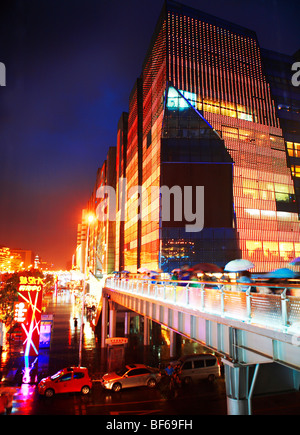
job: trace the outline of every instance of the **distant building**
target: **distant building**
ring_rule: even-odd
[[[102,273],[113,272],[115,265],[115,243],[116,239],[115,226],[115,219],[106,219],[97,220],[90,225],[89,233],[87,265],[90,271],[97,277],[101,277]],[[110,186],[115,192],[116,184],[116,147],[110,147],[105,161],[102,166],[97,172],[96,182],[91,196],[86,207],[82,212],[82,221],[78,225],[75,267],[84,273],[85,265],[87,234],[87,217],[90,211],[95,213],[97,209],[101,204],[101,198],[97,199],[97,192],[100,187]],[[115,213],[115,206],[105,192],[104,194],[106,205],[102,211],[104,215],[111,212]],[[99,215],[102,210],[98,210]]]
[[[0,271],[17,271],[23,269],[27,269],[31,264],[33,267],[34,261],[34,255],[31,250],[13,249],[6,247],[0,247]]]

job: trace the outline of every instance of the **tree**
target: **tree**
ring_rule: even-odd
[[[46,274],[44,278],[44,292],[47,292],[54,288],[54,278],[52,274]]]

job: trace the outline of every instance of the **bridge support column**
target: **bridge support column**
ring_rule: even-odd
[[[135,314],[134,318],[133,316],[133,333],[135,334],[139,334],[140,332],[140,316],[138,314]]]
[[[109,302],[109,337],[115,337],[116,335],[116,320],[117,312],[116,305],[114,302],[110,301]]]
[[[102,300],[102,315],[101,336],[101,346],[102,348],[106,348],[107,346],[105,341],[107,337],[107,333],[108,315],[108,300],[106,296],[107,295],[103,295]]]
[[[176,332],[171,330],[170,331],[170,358],[174,358],[176,355]]]
[[[249,379],[249,366],[234,365],[223,360],[225,367],[225,379],[227,399],[227,414],[232,415],[251,415],[252,410],[251,403],[252,395],[258,371],[259,364],[256,365],[254,371],[250,384]]]
[[[144,346],[149,346],[150,344],[150,319],[148,317],[144,316]]]
[[[124,333],[125,337],[130,335],[130,312],[126,311],[125,313],[124,326]]]

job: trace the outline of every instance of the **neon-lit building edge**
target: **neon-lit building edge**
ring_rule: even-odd
[[[174,267],[201,262],[211,262],[223,266],[233,258],[246,258],[254,262],[256,272],[268,271],[284,266],[292,259],[300,255],[300,230],[297,200],[294,184],[296,175],[287,159],[287,146],[280,123],[278,112],[265,71],[260,47],[255,32],[175,2],[167,0],[164,4],[142,67],[142,73],[135,83],[129,98],[129,112],[122,114],[118,126],[116,147],[109,148],[107,159],[98,172],[95,187],[79,225],[77,245],[77,265],[82,267],[85,249],[86,229],[84,217],[88,210],[95,211],[101,199],[97,198],[97,189],[103,184],[114,186],[116,193],[115,206],[108,199],[107,207],[116,207],[115,219],[99,221],[90,229],[88,266],[96,276],[116,270],[136,271],[142,266],[155,270],[171,271]],[[177,220],[173,215],[167,220],[162,219],[162,200],[160,194],[152,195],[162,187],[204,186],[204,228],[199,232],[186,231],[187,219]],[[132,193],[135,186],[141,186],[140,192]]]

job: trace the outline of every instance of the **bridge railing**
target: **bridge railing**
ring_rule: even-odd
[[[178,306],[216,315],[224,318],[228,318],[285,331],[289,330],[293,333],[300,332],[300,285],[271,285],[280,294],[268,294],[269,286],[257,283],[249,285],[244,283],[177,281],[160,281],[140,279],[125,279],[107,278],[105,286],[111,289],[131,293]]]

